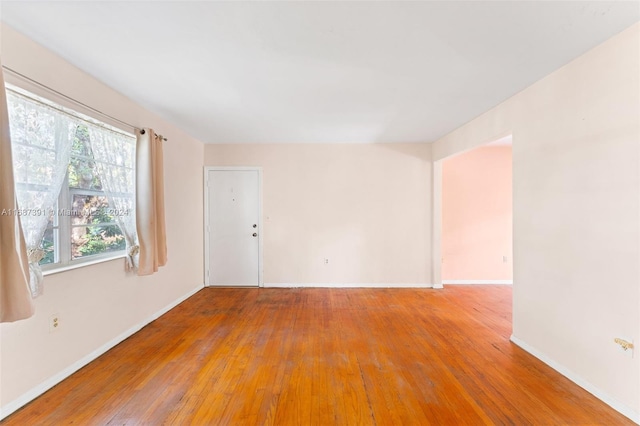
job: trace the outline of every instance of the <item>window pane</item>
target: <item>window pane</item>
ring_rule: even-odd
[[[46,106],[41,106],[38,108],[31,108],[30,102],[8,92],[9,118],[11,125],[11,136],[14,141],[21,144],[25,144],[36,145],[44,148],[55,149],[55,116],[48,111]]]
[[[68,169],[69,188],[77,188],[97,190],[102,190],[102,186],[96,168],[91,149],[88,128],[79,124],[76,129],[75,136],[72,144],[70,161]]]
[[[69,188],[89,189],[96,190],[101,190],[102,186],[95,169],[95,162],[91,160],[81,157],[71,157],[68,169],[69,184]]]
[[[51,222],[50,222],[44,234],[42,242],[42,247],[45,253],[44,258],[38,263],[41,265],[50,264],[56,262],[55,255],[55,234],[57,234],[57,230],[54,230]]]
[[[72,230],[72,259],[76,259],[99,254],[124,250],[126,245],[124,237],[117,225],[91,225],[84,227],[74,227]]]
[[[74,141],[73,140],[71,151],[71,155],[82,156],[90,156],[91,154],[89,140],[89,135],[87,127],[80,124],[76,129]]]
[[[74,194],[72,200],[72,208],[70,213],[72,226],[71,239],[72,259],[89,256],[105,252],[124,250],[126,245],[124,237],[118,225],[114,223],[115,219],[112,214],[106,197],[88,194]]]
[[[77,194],[73,194],[71,212],[69,212],[69,216],[71,216],[71,222],[72,226],[80,225],[113,223],[115,220],[110,210],[107,198],[103,195]]]
[[[58,203],[56,202],[48,219],[47,226],[42,241],[41,246],[45,253],[44,258],[38,263],[41,265],[51,264],[60,262],[59,253],[59,226]]]
[[[14,167],[15,171],[15,178],[17,183],[27,183],[47,185],[51,183],[54,172],[54,166],[56,159],[56,154],[54,151],[43,149],[37,147],[14,144],[12,148],[15,150],[14,158],[16,158]]]

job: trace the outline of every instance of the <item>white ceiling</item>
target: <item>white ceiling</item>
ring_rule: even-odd
[[[523,2],[519,1],[425,2],[332,2],[215,2],[11,1],[1,0],[1,20],[206,143],[333,142],[431,142],[467,122],[640,19],[639,2]]]

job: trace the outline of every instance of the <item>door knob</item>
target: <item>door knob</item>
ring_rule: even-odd
[[[257,233],[253,233],[252,235],[253,237],[257,237],[258,234]]]

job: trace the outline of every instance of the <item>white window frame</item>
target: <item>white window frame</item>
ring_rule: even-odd
[[[71,201],[74,193],[106,196],[105,192],[101,190],[76,188],[69,188],[69,175],[67,170],[60,193],[57,199],[57,205],[53,207],[55,210],[53,227],[54,251],[54,262],[40,265],[44,276],[126,257],[126,249],[101,253],[75,259],[71,259],[72,255],[71,231],[73,227],[71,217],[57,214],[58,209],[68,209],[72,208]],[[18,85],[7,82],[6,89],[37,102],[42,103],[85,122],[102,127],[108,130],[124,134],[132,138],[135,144],[135,136],[127,131],[104,122],[48,98],[35,93],[31,89],[27,90]],[[103,225],[118,225],[114,221]]]

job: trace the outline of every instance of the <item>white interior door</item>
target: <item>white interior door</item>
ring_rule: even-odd
[[[260,286],[260,177],[259,170],[248,170],[207,170],[208,217],[207,286]]]

